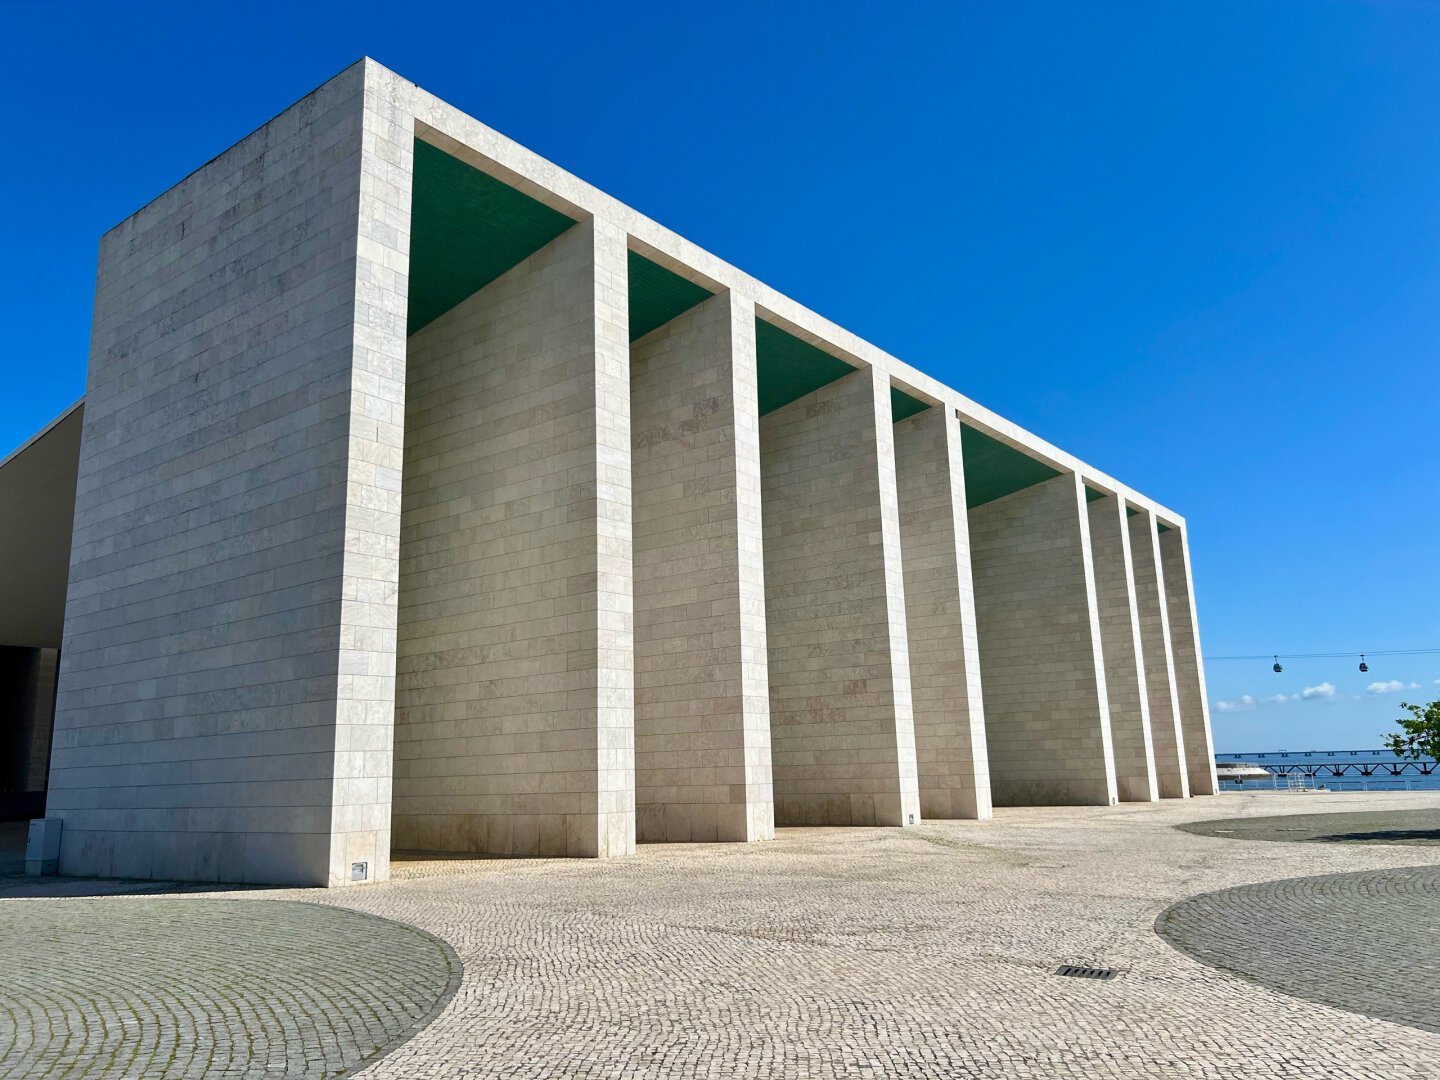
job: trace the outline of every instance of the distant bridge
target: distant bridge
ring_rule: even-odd
[[[1311,778],[1361,778],[1384,777],[1395,778],[1440,776],[1440,763],[1433,759],[1410,760],[1397,758],[1388,750],[1365,751],[1312,751],[1217,755],[1217,761],[1240,763],[1267,770],[1276,776],[1285,777],[1299,775]]]
[[[1349,775],[1365,777],[1378,776],[1401,777],[1408,773],[1425,776],[1435,775],[1440,765],[1435,760],[1381,763],[1365,762],[1329,762],[1321,764],[1305,763],[1293,763],[1287,764],[1263,762],[1256,765],[1280,776],[1287,776],[1294,772],[1314,777],[1343,777]]]

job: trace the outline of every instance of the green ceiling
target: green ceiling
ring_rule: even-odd
[[[756,323],[759,414],[765,415],[858,369],[819,348],[757,317]],[[896,423],[931,406],[892,386],[891,393],[892,419]]]
[[[759,383],[760,415],[776,410],[856,370],[844,361],[757,317],[755,328],[756,377]],[[897,423],[929,408],[930,404],[909,395],[898,387],[890,386],[890,417]],[[631,262],[631,289],[635,280],[634,261]]]
[[[411,335],[573,226],[574,220],[417,138],[415,148],[408,331]],[[856,370],[844,361],[759,318],[756,322],[759,412],[764,415]],[[972,428],[962,425],[969,507],[981,505],[1058,475],[1057,471]],[[631,251],[629,258],[631,340],[636,340],[711,296],[707,289]],[[891,394],[893,420],[900,421],[930,406],[894,387]],[[1087,498],[1100,497],[1087,489]]]
[[[406,334],[413,334],[572,227],[574,220],[418,138],[415,144],[408,324]],[[852,372],[853,366],[771,324],[756,319],[759,411],[768,413]],[[630,338],[635,341],[710,297],[711,291],[632,251],[628,257]],[[892,414],[897,422],[929,406],[897,389],[892,389]]]
[[[758,402],[760,415],[771,412],[856,370],[849,364],[769,323],[756,318]]]
[[[962,424],[962,447],[964,455],[967,506],[971,508],[993,501],[1060,475],[1058,471],[1027,455],[967,425]]]
[[[407,333],[412,334],[498,277],[574,225],[574,220],[417,138],[415,148],[408,324]]]
[[[892,386],[891,390],[892,422],[898,422],[925,410],[930,407],[929,403],[921,401]]]
[[[1084,490],[1087,502],[1092,502],[1106,497],[1105,493],[1092,488],[1086,485]]]
[[[1162,534],[1171,530],[1171,527],[1163,523],[1156,521],[1156,532]],[[1127,507],[1127,516],[1130,517],[1138,516],[1139,512],[1133,508]]]
[[[572,219],[429,144],[416,139],[415,151],[408,334],[414,333],[560,235],[575,223]],[[709,297],[710,291],[631,251],[629,255],[631,341],[643,336]]]
[[[630,340],[635,341],[712,296],[709,290],[631,251],[628,255]]]

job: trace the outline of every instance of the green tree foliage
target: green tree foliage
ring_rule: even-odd
[[[1440,758],[1440,699],[1423,706],[1402,702],[1401,707],[1410,713],[1410,717],[1400,717],[1396,722],[1402,731],[1386,736],[1386,745],[1396,756],[1413,759],[1428,758]]]

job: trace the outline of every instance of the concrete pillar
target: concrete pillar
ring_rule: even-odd
[[[1082,486],[1077,476],[1067,473],[969,510],[969,521],[991,782],[995,805],[1115,804],[1117,793],[1088,525]]]
[[[773,838],[774,828],[764,595],[760,469],[753,303],[722,292],[632,344],[631,387],[634,505],[637,838],[641,842],[746,841]]]
[[[1132,565],[1129,530],[1124,502],[1111,495],[1088,502],[1088,511],[1108,697],[1118,793],[1121,801],[1151,801],[1159,798],[1152,745],[1147,687],[1143,666],[1140,623]]]
[[[410,338],[397,663],[395,847],[527,855],[616,856],[634,851],[634,815],[630,409],[625,236],[618,228],[582,221]]]
[[[1142,508],[1128,518],[1132,564],[1141,629],[1141,640],[1151,724],[1152,746],[1160,798],[1187,798],[1190,794],[1185,748],[1179,725],[1178,693],[1172,656],[1170,627],[1156,525],[1153,515]]]
[[[47,813],[65,820],[59,867],[64,874],[348,886],[356,862],[369,882],[388,874],[395,597],[413,119],[374,88],[376,69],[362,60],[121,223],[101,243]]]
[[[776,820],[781,825],[908,825],[920,818],[913,721],[904,626],[904,604],[888,380],[872,369],[863,368],[762,417],[760,426],[764,533],[764,562]]]
[[[1163,573],[1180,723],[1191,795],[1216,794],[1218,789],[1207,696],[1195,606],[1187,535],[1181,528],[1171,528],[1157,535]]]
[[[959,424],[947,408],[934,406],[894,425],[905,592],[905,606],[921,811],[925,818],[989,818],[992,814],[983,704]]]

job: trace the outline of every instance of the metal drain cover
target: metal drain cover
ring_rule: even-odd
[[[1054,971],[1056,975],[1104,981],[1114,979],[1118,973],[1117,969],[1071,965],[1061,965]]]

